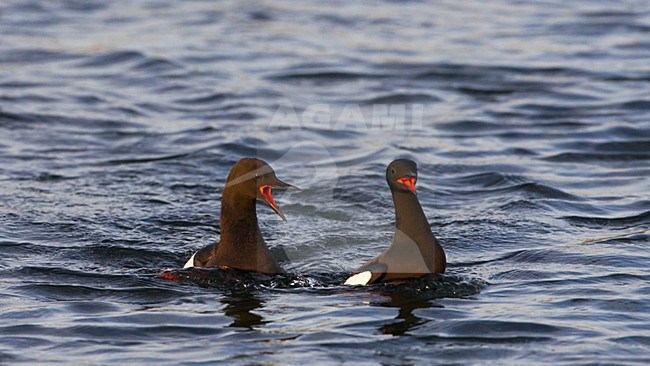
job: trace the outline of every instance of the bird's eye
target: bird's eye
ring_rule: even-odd
[[[395,174],[395,170],[393,167],[391,170],[391,174]]]

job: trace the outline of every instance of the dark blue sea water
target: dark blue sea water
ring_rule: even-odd
[[[48,1],[8,0],[0,3],[0,363],[13,364],[322,364],[447,364],[644,365],[650,363],[650,10],[648,1],[381,1],[373,3],[265,1]],[[304,189],[275,197],[289,221],[285,224],[269,208],[258,207],[263,234],[290,274],[280,279],[217,273],[204,283],[170,282],[158,274],[180,267],[195,250],[218,239],[219,201],[226,174],[236,160],[252,155],[270,162],[280,178]],[[394,213],[384,175],[385,165],[397,157],[409,157],[419,161],[418,195],[434,231],[446,250],[449,266],[444,282],[353,288],[340,286],[351,271],[386,248],[392,237]],[[377,120],[372,113],[385,107],[405,121]]]

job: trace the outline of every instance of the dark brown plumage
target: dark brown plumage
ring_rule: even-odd
[[[415,190],[415,184],[417,180],[417,164],[411,160],[399,159],[389,164],[386,171],[386,179],[391,190],[395,207],[396,221],[394,237],[392,243],[388,249],[359,268],[345,283],[349,285],[364,285],[370,283],[421,277],[427,274],[436,273],[444,273],[446,266],[446,257],[443,249],[433,234],[419,202]]]
[[[272,274],[284,272],[266,245],[259,228],[256,211],[256,202],[260,201],[268,205],[286,222],[286,219],[275,202],[271,194],[271,188],[284,189],[299,189],[278,179],[270,166],[262,160],[254,158],[245,158],[238,161],[229,172],[221,199],[220,239],[218,243],[204,247],[193,255],[184,267],[209,267],[228,268]]]

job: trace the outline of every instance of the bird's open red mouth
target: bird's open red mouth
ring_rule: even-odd
[[[271,192],[272,190],[272,186],[270,185],[263,185],[259,187],[259,190],[263,200],[285,221],[287,221],[285,217],[280,210],[273,197]]]
[[[407,187],[411,192],[416,193],[416,188],[415,186],[417,179],[416,177],[409,176],[405,176],[398,179],[397,180],[398,183],[403,185]]]
[[[272,187],[269,185],[264,185],[259,188],[261,194],[265,199],[270,206],[275,210],[279,210],[279,209],[272,195]]]

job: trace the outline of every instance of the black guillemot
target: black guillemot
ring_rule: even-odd
[[[245,158],[238,161],[229,172],[221,200],[220,233],[220,239],[218,243],[207,246],[197,251],[187,262],[183,268],[196,267],[215,267],[225,269],[231,268],[246,271],[258,272],[266,274],[276,274],[284,272],[267,246],[262,236],[259,228],[256,210],[256,202],[260,201],[272,208],[282,219],[287,221],[275,201],[271,193],[272,188],[300,190],[292,185],[282,182],[277,178],[273,169],[264,161],[254,158]]]
[[[391,190],[394,204],[396,221],[395,233],[390,247],[385,251],[356,270],[353,275],[346,280],[345,285],[365,285],[373,283],[421,277],[428,274],[437,273],[444,273],[446,266],[446,257],[443,249],[433,234],[417,197],[415,186],[417,179],[417,166],[415,162],[405,159],[398,159],[389,164],[386,171],[386,179]]]

